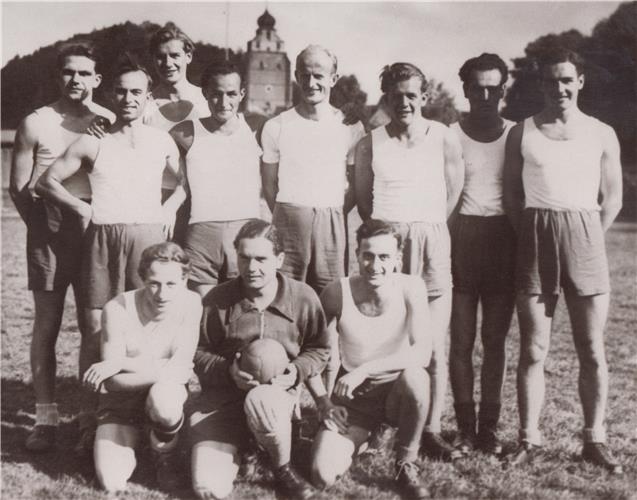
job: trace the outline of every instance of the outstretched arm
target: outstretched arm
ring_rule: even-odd
[[[601,212],[600,214],[602,226],[604,231],[608,230],[618,214],[622,206],[622,172],[620,158],[620,146],[616,135],[613,129],[609,126],[605,126],[603,140],[604,149],[601,161],[600,197]]]
[[[19,214],[24,221],[27,222],[33,201],[29,188],[29,184],[34,172],[34,155],[37,144],[37,133],[33,115],[29,115],[23,120],[18,129],[15,137],[10,176],[10,183],[9,192]]]
[[[503,202],[505,211],[509,218],[513,226],[517,232],[524,205],[524,191],[522,179],[523,158],[521,151],[521,145],[523,130],[523,123],[519,123],[512,128],[507,136],[505,154],[505,160],[503,176]]]
[[[363,138],[358,144],[356,148],[354,175],[354,185],[355,199],[359,214],[364,221],[370,218],[373,212],[373,188],[374,176],[372,168],[372,139],[370,133]]]
[[[464,165],[461,145],[457,136],[453,130],[446,128],[444,138],[445,179],[447,192],[447,206],[446,208],[447,218],[451,217],[455,212],[464,184]]]

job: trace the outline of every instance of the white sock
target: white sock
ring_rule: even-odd
[[[36,425],[46,425],[57,426],[59,419],[57,403],[53,403],[43,404],[36,403]]]

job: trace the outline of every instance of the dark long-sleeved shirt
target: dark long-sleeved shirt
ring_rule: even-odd
[[[291,362],[297,366],[299,383],[323,371],[329,356],[329,340],[324,313],[316,293],[307,285],[277,273],[278,291],[272,303],[263,311],[258,311],[243,293],[241,277],[214,287],[203,300],[203,312],[199,344],[194,358],[195,372],[199,378],[203,391],[212,390],[219,392],[235,392],[237,388],[229,373],[229,367],[238,351],[257,338],[271,338],[280,342],[284,347]]]

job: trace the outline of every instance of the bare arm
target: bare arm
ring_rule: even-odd
[[[31,194],[28,188],[34,169],[34,152],[37,145],[37,134],[35,130],[35,124],[32,116],[27,116],[20,125],[15,137],[10,176],[10,183],[9,192],[19,214],[26,223],[33,203]]]
[[[373,208],[373,186],[374,176],[372,168],[372,142],[371,133],[363,138],[358,144],[356,150],[354,177],[354,185],[355,199],[359,214],[364,221],[368,219],[372,216]]]
[[[517,231],[524,206],[524,191],[522,179],[523,158],[521,152],[521,145],[523,130],[523,123],[519,123],[513,127],[509,133],[506,141],[504,170],[503,175],[503,200],[504,208],[513,226]]]
[[[355,165],[350,165],[348,164],[346,168],[346,176],[347,186],[344,198],[344,212],[346,215],[353,209],[356,204],[354,185],[354,175]]]
[[[446,211],[448,219],[455,211],[464,185],[464,164],[461,145],[457,136],[451,129],[445,128],[444,145],[445,171],[445,178],[447,193],[447,204]]]
[[[273,213],[278,191],[278,163],[267,163],[261,160],[261,173],[263,189],[263,194],[269,208]]]
[[[618,214],[622,206],[622,195],[623,191],[622,182],[622,171],[620,159],[620,146],[616,135],[613,129],[605,125],[604,146],[601,162],[600,198],[601,212],[600,214],[602,226],[604,231],[608,230]]]
[[[63,186],[63,182],[74,174],[85,164],[93,165],[98,151],[98,139],[85,134],[81,136],[78,140],[71,144],[64,154],[54,162],[52,166],[41,176],[36,185],[35,190],[41,196],[60,206],[65,207],[79,214],[87,225],[92,213],[91,206],[87,203],[69,193],[67,189]]]

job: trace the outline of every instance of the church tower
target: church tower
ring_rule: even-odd
[[[291,72],[290,62],[284,49],[284,43],[276,32],[274,17],[266,10],[257,20],[258,26],[255,37],[247,43],[246,66],[246,112],[251,113],[257,113],[269,116],[280,110],[291,107],[292,95],[290,81]]]

